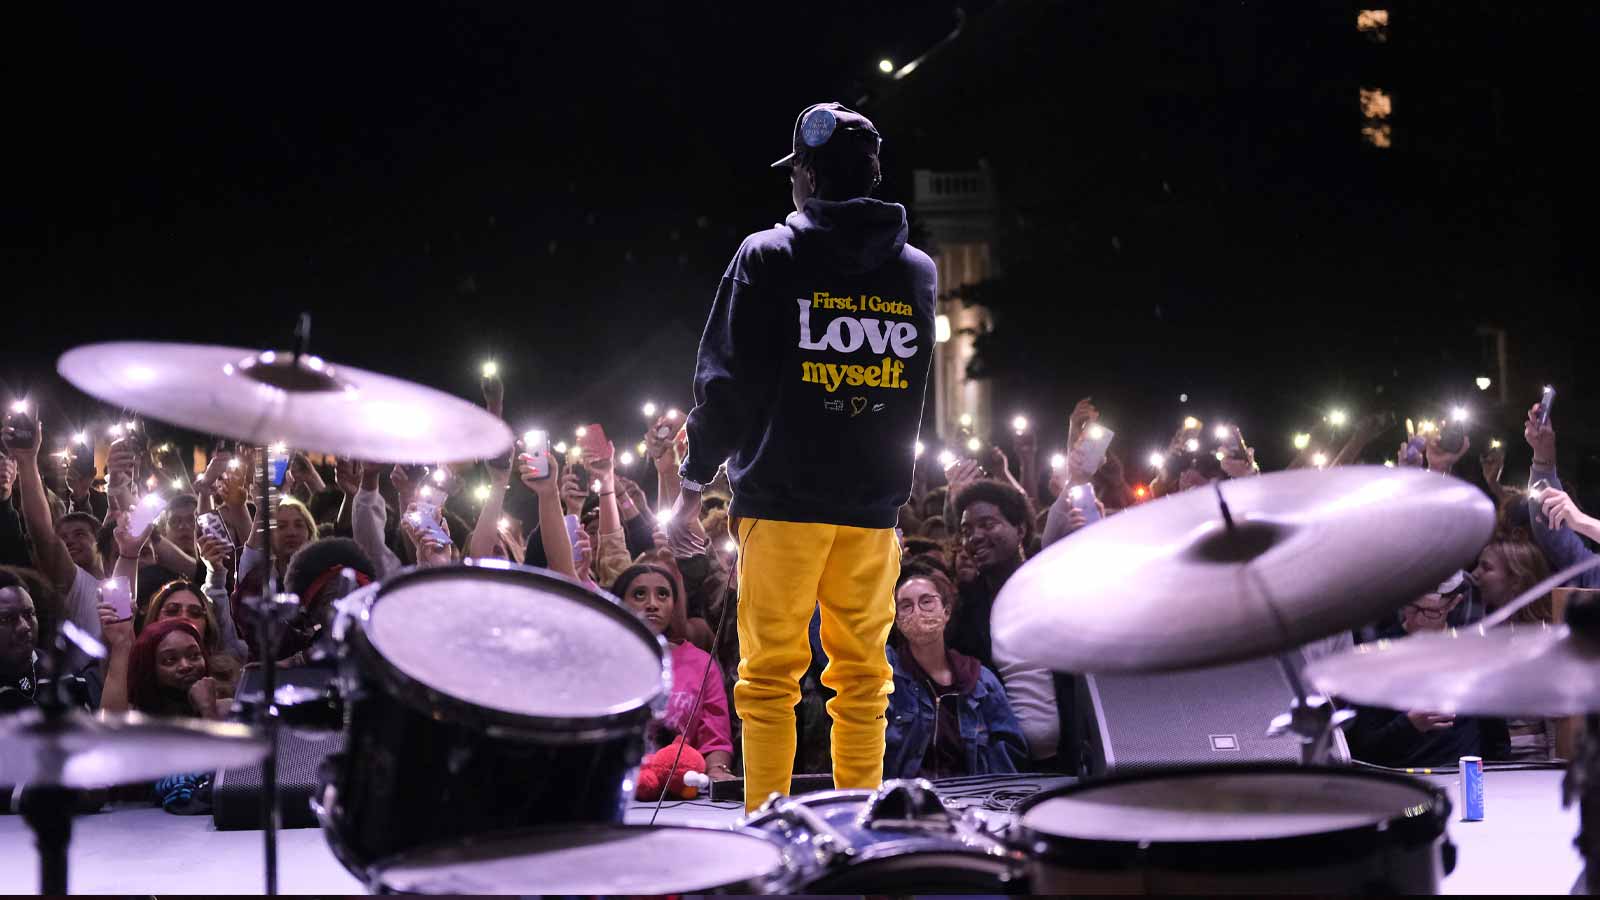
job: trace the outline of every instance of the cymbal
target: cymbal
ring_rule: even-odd
[[[282,441],[291,448],[376,461],[418,463],[495,457],[509,452],[514,439],[508,426],[482,408],[440,391],[365,370],[329,364],[314,356],[220,346],[146,342],[108,342],[77,347],[60,356],[57,368],[62,377],[92,396],[158,420],[260,446]]]
[[[1216,488],[1195,489],[1128,509],[1082,529],[1050,547],[1014,574],[997,597],[990,622],[996,655],[1060,671],[1110,673],[1176,670],[1237,661],[1282,651],[1371,622],[1434,587],[1447,575],[1471,562],[1491,536],[1495,518],[1492,504],[1480,490],[1462,481],[1420,470],[1362,466],[1281,472],[1222,482]],[[1237,529],[1231,536],[1219,507],[1217,489],[1227,503]]]
[[[135,713],[97,716],[75,709],[52,721],[36,709],[27,709],[0,720],[0,784],[41,785],[81,789],[152,780],[175,774],[207,771],[258,762],[267,755],[268,743],[255,729],[239,724],[183,719],[154,718]]]
[[[1423,710],[1448,714],[1497,717],[1558,717],[1600,712],[1600,641],[1572,632],[1567,625],[1517,625],[1485,629],[1479,626],[1368,643],[1319,660],[1307,667],[1306,675],[1319,691],[1356,703],[1406,711]]]

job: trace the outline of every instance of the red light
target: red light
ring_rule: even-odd
[[[1135,494],[1138,499],[1145,499],[1148,493],[1146,486],[1140,485],[1135,488]]]

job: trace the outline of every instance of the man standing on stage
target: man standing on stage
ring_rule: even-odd
[[[794,708],[800,697],[799,682],[811,660],[807,625],[820,605],[821,641],[829,660],[821,681],[837,693],[831,701],[833,774],[837,788],[876,788],[882,779],[887,698],[893,681],[884,646],[895,615],[893,588],[899,572],[896,514],[909,495],[925,387],[933,353],[936,270],[928,256],[908,244],[905,207],[869,198],[881,180],[879,135],[871,121],[835,102],[804,109],[794,125],[792,153],[772,165],[789,170],[795,211],[783,225],[747,236],[723,276],[700,345],[694,383],[696,406],[687,420],[688,449],[673,529],[681,529],[699,512],[701,491],[725,462],[734,494],[731,507],[739,543],[737,624],[741,655],[734,697],[743,726],[746,807],[753,810],[773,792],[788,794],[796,746]]]

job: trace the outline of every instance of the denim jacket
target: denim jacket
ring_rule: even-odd
[[[1018,722],[1010,707],[999,679],[988,667],[981,667],[975,683],[959,695],[958,713],[963,744],[966,751],[967,774],[974,775],[1015,772],[1030,757]],[[888,702],[884,779],[915,777],[921,769],[925,755],[934,740],[937,721],[934,690],[907,653],[902,656],[892,645],[887,651],[894,678],[894,691]]]

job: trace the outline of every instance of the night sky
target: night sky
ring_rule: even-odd
[[[879,58],[908,62],[941,41],[958,19],[945,3],[827,1],[800,5],[451,3],[267,5],[34,4],[8,14],[4,283],[9,339],[0,364],[5,390],[47,394],[46,418],[86,415],[87,405],[53,376],[53,358],[74,344],[122,337],[284,347],[298,311],[314,314],[313,348],[326,357],[476,396],[475,362],[491,354],[505,367],[512,425],[594,418],[631,431],[642,399],[687,405],[694,345],[719,276],[742,237],[789,212],[787,180],[766,165],[785,153],[795,113],[820,99],[857,103],[884,131],[885,199],[910,203],[912,169],[991,169],[999,196],[996,253],[1006,278],[989,288],[999,327],[985,348],[1000,407],[1063,420],[1073,398],[1093,393],[1136,459],[1186,412],[1239,420],[1267,463],[1286,462],[1288,431],[1306,427],[1332,403],[1422,416],[1460,397],[1482,406],[1485,433],[1507,434],[1544,380],[1557,381],[1569,416],[1600,383],[1587,346],[1596,271],[1588,237],[1596,197],[1583,118],[1598,107],[1588,61],[1600,32],[1595,12],[1507,3],[1394,3],[1384,43],[1356,33],[1356,4],[1317,2],[982,2],[966,5],[963,33],[899,83],[877,73]],[[1474,375],[1499,375],[1479,325],[1506,328],[1512,352],[1510,409],[1475,394]],[[1360,87],[1380,87],[1393,97],[1393,146],[1379,151],[1361,141]],[[1598,433],[1572,417],[1563,431],[1580,466]]]

